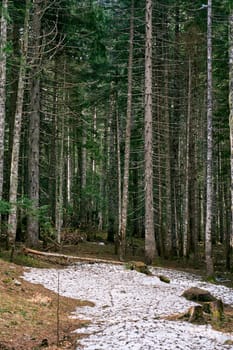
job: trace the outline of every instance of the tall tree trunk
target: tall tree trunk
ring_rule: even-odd
[[[0,42],[0,200],[2,200],[3,186],[3,180],[4,172],[3,174],[4,154],[4,140],[5,124],[6,108],[5,104],[6,100],[6,55],[7,33],[7,18],[8,4],[8,0],[3,0],[2,3],[1,25]]]
[[[118,233],[116,229],[116,214],[118,205],[117,199],[118,193],[118,189],[116,185],[117,181],[116,176],[117,178],[116,159],[116,119],[115,121],[116,115],[116,97],[112,91],[110,94],[108,121],[107,149],[107,181],[108,211],[108,235],[107,240],[112,243],[115,239],[115,251],[117,254],[118,243],[118,239],[117,235]]]
[[[162,150],[161,124],[161,120],[160,103],[161,99],[159,95],[159,90],[158,88],[157,95],[157,131],[157,154],[158,159],[157,163],[158,189],[158,212],[157,223],[158,227],[157,240],[157,245],[158,255],[164,257],[164,239],[163,220],[163,202],[162,198],[163,190],[163,186],[162,165],[162,154],[161,150]]]
[[[60,112],[57,116],[57,128],[58,132],[57,147],[57,162],[56,167],[57,165],[56,186],[56,211],[55,224],[57,235],[57,240],[59,244],[61,241],[61,231],[63,223],[63,204],[64,200],[63,196],[63,192],[64,156],[64,139],[65,131],[64,120],[66,100],[66,94],[65,90],[66,84],[66,59],[64,56],[64,63],[63,70],[64,74],[63,81],[63,89],[61,93],[61,99],[60,103],[61,105]]]
[[[153,146],[152,123],[152,0],[146,0],[146,37],[145,60],[145,106],[144,129],[144,138],[145,146],[144,144],[145,160],[145,260],[147,264],[151,264],[157,253],[156,245],[155,241],[154,224],[154,217],[153,194]]]
[[[231,220],[230,239],[230,243],[229,241],[230,248],[227,253],[227,267],[230,268],[231,261],[231,256],[230,256],[233,250],[233,9],[232,11],[229,18],[230,29],[229,32],[229,103],[230,113],[229,117],[230,137],[230,146],[231,160],[230,164],[231,168]]]
[[[16,107],[14,129],[13,143],[11,160],[10,183],[9,200],[13,205],[12,209],[9,215],[8,222],[8,240],[9,246],[14,247],[16,235],[17,221],[17,208],[16,203],[17,199],[18,179],[18,169],[19,159],[20,141],[22,120],[23,108],[24,91],[25,87],[26,69],[26,64],[28,48],[29,24],[30,10],[31,0],[26,0],[25,17],[24,24],[24,28],[22,40],[21,55],[19,76],[18,85]]]
[[[172,199],[171,190],[171,164],[170,160],[171,156],[170,143],[170,135],[169,112],[169,90],[168,86],[169,82],[168,59],[166,54],[165,62],[164,81],[165,86],[164,87],[164,121],[166,126],[165,135],[165,143],[166,171],[165,169],[166,175],[165,183],[166,185],[166,225],[165,248],[165,257],[168,258],[171,256],[172,250],[172,224],[171,220],[172,218],[171,197]]]
[[[86,127],[87,126],[83,125],[82,134],[82,165],[81,176],[81,186],[82,190],[85,190],[87,182],[87,144],[87,134]]]
[[[197,147],[196,142],[197,126],[196,120],[199,118],[194,116],[193,119],[190,114],[190,130],[189,151],[190,155],[189,156],[190,160],[189,167],[189,204],[190,238],[190,253],[192,250],[196,261],[198,258],[198,223],[200,219],[200,214],[198,211],[198,193],[197,170]],[[193,105],[193,101],[192,103],[191,108]],[[191,112],[192,115],[192,111]]]
[[[108,201],[107,200],[106,192],[107,168],[107,156],[101,158],[100,163],[101,174],[100,181],[100,195],[102,199],[100,209],[98,214],[99,218],[98,230],[101,231],[103,230],[104,224],[107,217],[106,205],[103,204]],[[108,141],[108,131],[107,118],[105,118],[104,123],[104,129],[103,134],[101,138],[101,145],[102,153],[103,155],[107,155]]]
[[[67,191],[67,204],[70,205],[72,204],[71,190],[72,186],[72,154],[70,134],[70,131],[71,129],[69,125],[67,128]]]
[[[19,70],[17,64],[12,70],[10,77],[13,81],[11,85],[12,92],[9,99],[9,104],[7,116],[8,127],[9,131],[7,135],[5,132],[5,144],[8,144],[8,148],[5,149],[5,154],[6,152],[4,167],[4,173],[8,175],[4,180],[3,196],[5,194],[9,200],[10,177],[11,159],[13,140],[14,126],[14,122],[16,107],[17,96],[18,82]],[[20,23],[14,21],[12,25],[12,39],[13,57],[19,57],[20,47],[20,33],[19,26],[20,28]]]
[[[213,194],[212,171],[213,145],[213,141],[212,128],[213,130],[212,121],[213,104],[212,89],[213,91],[212,82],[212,0],[208,0],[207,30],[207,157],[206,180],[206,215],[205,238],[205,251],[206,267],[207,275],[212,275],[214,271],[212,256],[212,220]]]
[[[133,55],[133,51],[134,29],[134,0],[131,0],[131,6],[130,29],[129,49],[128,72],[128,83],[127,106],[126,128],[125,133],[125,143],[124,166],[123,185],[122,208],[120,222],[120,257],[122,260],[125,258],[126,250],[126,234],[127,222],[128,200],[129,174],[130,154],[131,125],[132,115],[132,77]]]
[[[87,179],[87,125],[85,125],[85,121],[82,120],[82,127],[81,136],[82,140],[81,149],[81,198],[80,217],[80,221],[81,225],[86,226],[87,222],[87,218],[88,210],[87,206],[88,204],[85,191],[86,191]]]
[[[117,163],[117,173],[118,193],[118,228],[117,237],[115,237],[115,251],[117,254],[119,250],[119,254],[120,258],[122,261],[124,258],[124,253],[122,256],[122,239],[121,235],[122,215],[122,205],[123,207],[122,198],[121,169],[121,157],[120,136],[120,128],[119,121],[118,108],[116,111],[116,143]]]
[[[183,237],[183,254],[184,258],[187,258],[189,253],[189,228],[190,230],[189,223],[190,219],[189,206],[189,194],[190,172],[190,158],[189,160],[190,152],[190,131],[191,109],[191,102],[192,72],[191,59],[189,56],[188,75],[188,101],[186,131],[186,154],[185,175],[185,184],[184,205],[184,230]]]
[[[57,157],[58,155],[57,174],[57,180],[56,185],[57,183],[56,192],[56,214],[55,223],[57,235],[57,240],[59,244],[61,241],[61,231],[63,223],[63,200],[64,202],[63,195],[63,175],[64,153],[64,116],[62,112],[59,128],[60,127],[58,146],[58,152]]]
[[[57,56],[54,61],[53,74],[52,100],[52,105],[51,109],[52,113],[51,120],[51,137],[49,141],[50,142],[49,149],[49,179],[48,188],[49,196],[50,216],[54,224],[55,222],[56,212],[56,184],[57,180],[56,175],[56,171],[57,155],[55,151],[56,150],[57,130],[57,110],[58,88],[58,61]]]
[[[174,63],[170,69],[171,71],[170,75],[172,78],[171,82],[172,86],[171,93],[173,106],[170,110],[170,156],[171,186],[171,217],[172,231],[171,229],[172,237],[172,253],[175,254],[181,249],[177,246],[182,238],[181,221],[181,217],[180,213],[182,205],[181,204],[181,180],[182,174],[181,159],[183,159],[183,154],[181,155],[182,148],[180,142],[182,139],[180,131],[182,116],[185,113],[182,111],[181,92],[181,82],[180,59],[181,55],[180,50],[180,1],[177,1],[175,7],[173,16],[174,24],[174,38],[175,44],[172,53],[172,58]]]
[[[38,218],[39,200],[39,145],[40,123],[40,42],[41,20],[41,7],[39,1],[34,2],[33,14],[33,18],[31,26],[31,38],[32,56],[30,62],[31,67],[33,67],[31,74],[30,94],[29,127],[29,138],[28,161],[28,170],[29,198],[32,202],[32,206],[33,210],[32,214],[28,216],[27,225],[27,242],[28,246],[34,247],[38,245],[39,233],[39,222]]]

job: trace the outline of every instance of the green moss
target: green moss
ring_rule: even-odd
[[[160,275],[158,276],[161,281],[165,283],[170,283],[170,279],[167,277],[163,275]]]
[[[209,275],[211,276],[207,276],[206,280],[207,282],[215,284],[216,283],[216,279],[214,275]]]
[[[134,262],[129,262],[125,265],[127,269],[131,270],[135,270],[141,273],[143,273],[147,275],[151,275],[151,273],[147,265],[144,263],[140,261],[132,261]]]

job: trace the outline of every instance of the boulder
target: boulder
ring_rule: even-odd
[[[158,277],[160,280],[161,281],[165,283],[170,283],[170,279],[166,276],[162,275],[158,275]]]

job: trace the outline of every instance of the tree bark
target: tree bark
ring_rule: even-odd
[[[132,117],[132,77],[133,55],[133,51],[134,29],[134,0],[131,0],[131,6],[130,29],[129,49],[128,72],[128,83],[127,106],[126,128],[125,135],[125,145],[124,164],[123,187],[122,205],[121,216],[120,221],[121,219],[120,228],[120,257],[122,260],[125,258],[126,250],[126,234],[127,222],[128,200],[129,174],[130,154],[131,127],[132,121],[131,123]]]
[[[87,224],[87,219],[88,209],[87,204],[88,206],[85,190],[86,192],[87,180],[87,125],[86,120],[83,119],[81,122],[82,127],[81,132],[81,170],[81,197],[80,218],[80,222],[82,226],[86,226]]]
[[[231,261],[231,254],[233,250],[233,9],[232,11],[229,18],[229,72],[229,105],[230,113],[229,117],[230,137],[230,156],[231,178],[231,220],[230,239],[230,243],[229,241],[230,248],[228,254],[227,260],[229,266],[231,264],[230,259]]]
[[[157,253],[156,245],[155,241],[154,224],[154,217],[153,194],[153,146],[152,123],[152,0],[146,0],[146,37],[145,60],[145,105],[144,128],[144,137],[145,172],[144,174],[145,178],[145,260],[147,264],[151,264]]]
[[[52,94],[51,99],[51,109],[52,113],[51,120],[51,137],[49,141],[49,167],[48,171],[49,175],[49,181],[48,186],[49,198],[50,216],[53,223],[55,223],[56,212],[56,181],[57,183],[56,172],[57,156],[56,151],[57,129],[57,110],[58,88],[58,60],[56,56],[53,65],[53,73],[52,78],[53,84],[51,94]]]
[[[174,26],[174,39],[175,44],[171,52],[174,63],[170,69],[171,83],[172,88],[171,92],[172,102],[169,103],[174,106],[170,110],[170,116],[169,116],[171,128],[170,129],[170,154],[171,184],[171,221],[172,227],[171,231],[172,235],[172,254],[178,254],[180,250],[180,243],[182,235],[181,214],[181,193],[182,169],[181,163],[184,158],[182,152],[183,148],[181,145],[183,135],[180,131],[182,115],[184,112],[182,111],[181,92],[182,91],[181,84],[181,77],[180,62],[181,55],[180,48],[180,2],[176,2],[173,14]]]
[[[67,198],[66,198],[68,206],[72,204],[71,187],[72,189],[72,155],[71,148],[70,131],[70,126],[68,126],[67,129],[67,176],[67,186],[66,192],[67,190]]]
[[[55,224],[58,244],[61,242],[61,231],[63,223],[63,204],[64,200],[63,195],[64,159],[64,141],[65,129],[64,122],[65,106],[66,94],[65,90],[66,82],[66,59],[67,58],[63,57],[64,61],[63,70],[64,74],[63,81],[63,89],[61,99],[61,105],[62,105],[60,113],[57,116],[57,128],[58,132],[57,147],[57,162],[56,167],[57,165],[56,198],[56,211]]]
[[[117,218],[116,213],[119,214],[118,210],[119,200],[119,196],[117,184],[117,156],[116,135],[117,133],[116,128],[117,124],[116,120],[117,116],[116,103],[117,96],[113,90],[113,86],[111,87],[112,91],[110,92],[109,111],[108,123],[107,130],[108,128],[107,141],[107,180],[106,178],[107,186],[108,208],[108,234],[107,241],[111,242],[115,241],[115,251],[117,255],[118,250],[119,240],[117,228]]]
[[[118,109],[116,112],[116,143],[117,163],[117,174],[118,194],[118,229],[117,233],[118,237],[115,238],[115,245],[116,251],[117,253],[119,249],[120,260],[124,260],[124,254],[125,250],[122,251],[122,247],[123,247],[125,242],[126,241],[122,242],[121,232],[122,218],[122,205],[123,207],[122,198],[122,194],[121,173],[121,157],[120,136],[120,129],[119,120]]]
[[[185,259],[188,256],[189,252],[189,223],[190,219],[189,206],[189,194],[190,172],[190,158],[189,160],[190,152],[190,131],[191,109],[191,98],[192,76],[192,72],[191,59],[189,56],[188,77],[188,103],[186,131],[186,153],[185,174],[185,184],[184,205],[184,227],[183,248],[183,255]]]
[[[1,25],[0,44],[0,200],[2,199],[3,185],[3,180],[4,172],[3,174],[4,158],[4,136],[5,128],[6,106],[5,107],[6,100],[6,55],[7,33],[7,18],[8,4],[8,0],[3,0],[2,3]]]
[[[165,182],[166,186],[166,232],[165,257],[167,258],[171,255],[172,251],[172,223],[171,221],[172,217],[171,198],[172,200],[171,191],[171,165],[170,158],[171,160],[170,139],[170,134],[169,111],[169,90],[168,86],[169,82],[168,59],[167,54],[165,60],[166,58],[164,77],[165,84],[164,89],[164,117],[166,128],[165,134],[166,164],[166,178]]]
[[[27,242],[28,246],[35,247],[38,245],[39,233],[39,221],[38,217],[39,201],[39,145],[40,123],[40,59],[41,54],[40,50],[41,14],[41,7],[39,1],[34,2],[33,14],[33,18],[31,26],[31,30],[32,34],[30,39],[32,50],[32,56],[30,62],[32,69],[31,73],[29,119],[29,139],[28,162],[29,197],[32,203],[32,213],[28,216],[27,225]]]
[[[212,175],[213,171],[212,167],[213,149],[213,128],[212,124],[213,102],[213,98],[212,93],[213,89],[212,76],[212,0],[208,0],[207,30],[207,153],[206,176],[206,215],[205,238],[205,251],[206,267],[207,275],[212,275],[214,271],[212,256],[212,218],[213,196],[213,190]]]
[[[8,219],[8,242],[9,246],[14,247],[16,235],[17,221],[17,208],[16,203],[17,199],[18,179],[18,169],[19,159],[20,141],[22,120],[23,110],[23,104],[25,83],[26,73],[26,64],[28,48],[29,25],[30,9],[31,0],[26,0],[26,4],[24,26],[24,30],[22,40],[21,55],[19,76],[18,85],[16,107],[14,129],[13,143],[11,161],[10,181],[9,202],[13,205],[10,213]]]

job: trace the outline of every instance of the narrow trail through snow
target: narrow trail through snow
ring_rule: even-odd
[[[206,289],[225,303],[233,305],[233,290],[226,287],[203,282],[199,277],[192,274],[167,269],[151,268],[152,276],[147,276],[135,271],[126,270],[123,266],[116,266],[108,264],[86,264],[80,263],[62,270],[50,269],[29,269],[24,274],[24,278],[33,283],[39,283],[56,292],[58,287],[58,273],[60,284],[60,294],[69,297],[92,301],[96,306],[78,308],[72,315],[77,318],[91,320],[90,325],[84,329],[78,329],[77,332],[89,334],[86,338],[82,339],[81,344],[77,349],[94,350],[214,350],[233,349],[233,345],[227,345],[226,341],[233,340],[233,333],[227,334],[215,331],[209,326],[191,324],[187,322],[165,320],[163,316],[186,311],[193,303],[180,296],[184,290],[190,287],[195,286]],[[170,284],[162,283],[158,277],[161,273],[171,279]]]

